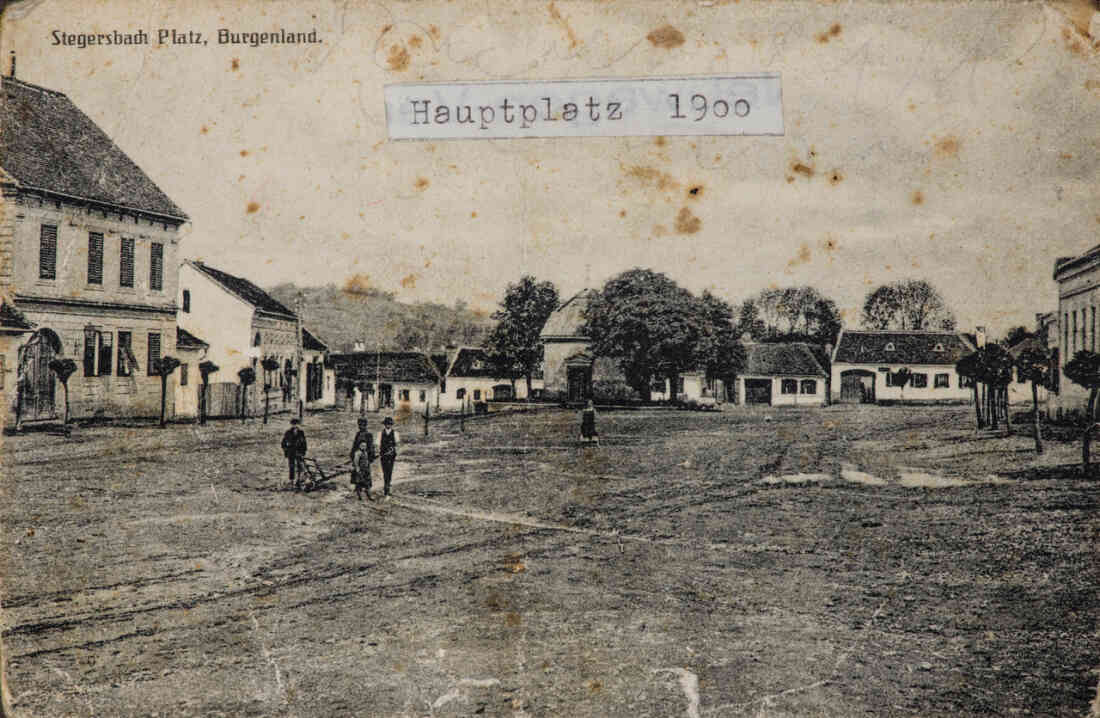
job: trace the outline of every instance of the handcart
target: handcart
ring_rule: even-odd
[[[308,492],[317,488],[329,481],[342,475],[351,473],[352,467],[350,462],[327,469],[323,467],[313,457],[300,457],[296,482],[292,488]]]

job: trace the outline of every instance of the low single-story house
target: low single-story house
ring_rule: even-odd
[[[1056,355],[1052,354],[1037,337],[1028,337],[1018,342],[1008,349],[1009,354],[1016,360],[1026,351],[1033,349],[1047,353],[1050,358],[1050,376],[1054,377],[1058,376],[1058,363]],[[1031,382],[1021,378],[1018,369],[1013,367],[1013,380],[1008,387],[1008,397],[1010,404],[1032,404],[1033,400]],[[1040,407],[1044,408],[1049,397],[1049,390],[1041,384],[1037,388],[1037,396]]]
[[[930,403],[971,401],[972,385],[969,380],[956,374],[955,366],[959,359],[975,351],[975,346],[961,333],[950,331],[896,331],[842,330],[832,355],[831,386],[832,401],[850,403],[869,403],[899,401]],[[903,366],[911,372],[911,379],[903,386],[895,386],[894,376]]]
[[[512,379],[499,376],[490,363],[486,350],[476,347],[459,347],[452,354],[445,371],[440,393],[440,408],[444,410],[457,410],[471,402],[520,399],[524,401],[527,397],[527,383],[524,377],[517,378],[513,384]],[[532,391],[536,392],[542,389],[543,381],[541,375],[532,378]]]
[[[175,402],[175,418],[198,418],[200,395],[202,385],[199,365],[205,358],[209,347],[208,343],[177,326],[176,349],[176,358],[181,362],[176,371]]]
[[[345,397],[344,405],[359,411],[361,402],[366,401],[366,411],[390,410],[423,411],[427,405],[433,410],[438,409],[442,379],[436,364],[429,355],[414,351],[374,351],[330,354],[329,360],[336,376],[336,391]]]
[[[745,342],[746,363],[736,380],[736,395],[740,405],[801,406],[820,406],[827,402],[828,374],[819,361],[810,345],[800,342],[778,343],[759,343]]]

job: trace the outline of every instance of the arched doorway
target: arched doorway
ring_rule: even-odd
[[[55,408],[55,377],[49,366],[50,362],[61,355],[62,347],[60,339],[56,333],[46,327],[34,333],[26,344],[20,348],[18,377],[19,385],[19,419],[27,421],[54,419],[57,415]]]
[[[841,372],[841,390],[840,401],[847,403],[875,403],[875,383],[876,377],[875,373],[867,370],[855,369]]]

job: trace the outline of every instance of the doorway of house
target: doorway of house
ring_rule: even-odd
[[[393,386],[390,384],[379,384],[379,408],[393,408]]]
[[[569,401],[581,401],[590,397],[591,371],[591,367],[569,367],[567,372],[568,392]]]
[[[49,329],[43,328],[36,332],[20,350],[19,363],[19,414],[21,420],[28,421],[55,419],[57,415],[55,407],[55,377],[49,366],[50,362],[61,354],[61,341],[57,334]]]
[[[849,370],[841,373],[841,390],[840,401],[847,403],[875,403],[875,373],[865,370]]]
[[[770,405],[772,398],[772,381],[769,379],[745,379],[745,404],[761,404]]]

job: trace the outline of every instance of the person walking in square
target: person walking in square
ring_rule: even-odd
[[[307,442],[305,434],[299,425],[299,419],[292,418],[290,427],[284,434],[281,444],[282,450],[288,462],[289,483],[298,488],[301,481],[302,461],[307,451]]]
[[[599,436],[596,427],[596,413],[593,402],[590,398],[585,408],[581,413],[581,432],[582,440],[586,442],[594,442],[598,447],[599,443]]]
[[[399,435],[393,428],[394,422],[392,417],[386,417],[383,421],[383,429],[378,435],[378,446],[383,473],[384,485],[384,498],[389,498],[391,494],[391,481],[398,450]]]
[[[356,496],[361,501],[364,491],[368,500],[373,500],[371,493],[372,482],[371,471],[371,463],[377,458],[375,448],[374,436],[368,431],[368,420],[364,417],[358,420],[358,430],[354,439],[351,451],[352,477],[351,482],[355,487]]]

